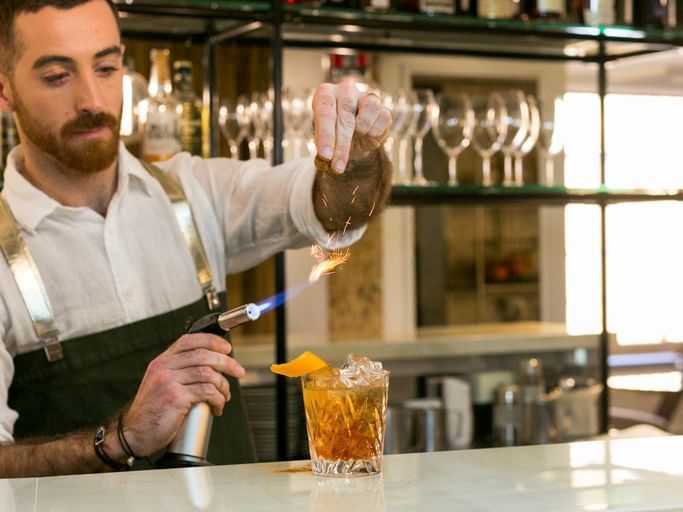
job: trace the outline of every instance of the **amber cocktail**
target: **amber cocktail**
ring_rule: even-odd
[[[308,440],[313,472],[318,475],[339,476],[371,475],[381,472],[388,390],[389,372],[382,369],[381,364],[356,356],[350,356],[342,369],[326,367],[302,377],[303,394],[307,425]]]

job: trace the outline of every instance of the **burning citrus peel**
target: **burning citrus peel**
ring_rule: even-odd
[[[309,351],[306,351],[294,359],[286,363],[280,364],[271,364],[271,370],[273,373],[290,377],[300,377],[325,367],[329,367],[328,363],[316,355]]]

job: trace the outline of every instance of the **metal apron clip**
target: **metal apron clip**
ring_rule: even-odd
[[[37,267],[17,226],[17,222],[4,198],[0,195],[0,248],[9,266],[33,324],[34,330],[44,349],[48,361],[52,362],[62,359],[64,355],[59,339],[59,331],[56,326],[53,313],[45,287]]]
[[[182,188],[179,183],[157,167],[141,160],[143,166],[161,185],[172,204],[177,222],[191,255],[196,270],[198,282],[205,296],[210,310],[215,312],[221,306],[219,297],[213,282],[212,274],[206,253],[191,209]]]

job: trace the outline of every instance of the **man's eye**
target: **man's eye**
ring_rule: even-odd
[[[60,73],[56,74],[50,75],[43,77],[43,81],[47,83],[49,85],[58,85],[64,82],[68,76],[68,74],[66,73]]]
[[[102,66],[97,69],[98,73],[102,75],[107,76],[111,75],[117,72],[118,71],[118,67],[114,66]]]

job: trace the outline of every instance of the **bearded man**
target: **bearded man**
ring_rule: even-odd
[[[293,161],[273,169],[266,161],[239,162],[227,159],[204,159],[182,153],[154,168],[144,166],[118,140],[122,98],[122,46],[116,9],[110,0],[3,0],[0,4],[0,109],[14,114],[21,144],[9,154],[0,204],[0,242],[5,258],[0,258],[0,477],[13,477],[118,470],[163,452],[195,404],[208,403],[217,418],[208,457],[214,463],[253,462],[254,452],[237,383],[244,373],[225,340],[212,334],[182,334],[185,320],[217,308],[226,273],[243,271],[279,251],[312,242],[330,245],[330,233],[342,232],[349,218],[356,227],[333,239],[339,247],[356,242],[370,213],[379,211],[388,196],[391,168],[381,148],[392,118],[375,95],[360,96],[353,83],[323,84],[316,91],[313,107],[318,152],[333,168],[318,172],[311,158]],[[190,206],[200,245],[188,247],[173,206],[178,200]],[[166,195],[172,188],[178,197]]]

